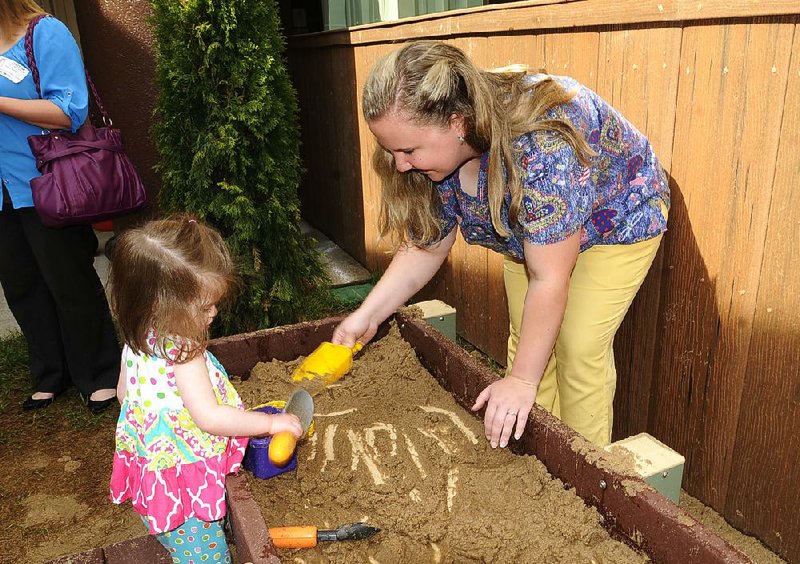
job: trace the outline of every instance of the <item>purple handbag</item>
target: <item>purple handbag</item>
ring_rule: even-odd
[[[62,227],[79,224],[89,224],[109,219],[135,211],[143,207],[147,201],[146,191],[139,175],[123,148],[120,129],[115,129],[87,71],[86,78],[95,104],[101,113],[104,127],[95,127],[89,122],[73,133],[68,130],[29,136],[28,142],[41,175],[31,180],[31,184],[34,206],[44,225],[51,227]],[[39,74],[33,51],[33,29],[45,15],[31,19],[26,33],[25,44],[28,61],[38,93],[41,98]]]

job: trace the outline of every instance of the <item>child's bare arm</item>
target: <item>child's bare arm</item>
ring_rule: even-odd
[[[283,414],[271,415],[255,411],[243,411],[231,406],[219,405],[211,385],[205,360],[201,354],[186,363],[176,364],[174,368],[176,383],[184,403],[192,418],[199,428],[208,433],[221,436],[262,436],[284,431],[292,432],[297,438],[303,433],[299,419],[293,415]]]
[[[125,359],[121,361],[120,374],[118,381],[116,389],[117,390],[116,395],[118,400],[121,405],[124,401],[127,389],[127,367],[125,363]]]

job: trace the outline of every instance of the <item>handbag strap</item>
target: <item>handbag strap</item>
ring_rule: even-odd
[[[121,153],[125,152],[120,144],[109,141],[91,141],[73,140],[68,142],[61,148],[49,151],[39,155],[37,159],[37,166],[40,167],[44,164],[63,157],[80,153],[85,153],[87,149],[99,149]]]
[[[40,14],[31,19],[27,27],[24,44],[27,57],[38,96],[42,98],[39,73],[34,56],[33,43],[33,34],[35,26],[43,19],[50,16],[47,14]],[[102,116],[103,123],[111,126],[112,122],[108,113],[100,98],[95,85],[87,69],[84,65],[86,79],[91,93],[92,99]]]

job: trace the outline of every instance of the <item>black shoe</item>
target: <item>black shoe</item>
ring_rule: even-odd
[[[54,396],[49,398],[41,399],[35,399],[31,396],[26,399],[22,404],[22,409],[27,411],[28,410],[32,410],[45,408],[52,404],[55,398]]]
[[[116,401],[116,397],[112,397],[107,399],[98,401],[93,400],[89,399],[87,402],[87,405],[91,413],[95,415],[99,414],[105,411]]]

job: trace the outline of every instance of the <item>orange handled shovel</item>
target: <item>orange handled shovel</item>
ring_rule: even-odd
[[[308,431],[314,412],[314,402],[312,397],[305,389],[299,388],[293,392],[286,404],[284,412],[296,415],[300,420],[303,431],[302,439]],[[272,436],[268,448],[268,457],[271,463],[281,468],[288,464],[295,450],[297,440],[291,432],[281,432]]]
[[[351,369],[354,356],[364,345],[358,341],[353,348],[328,342],[323,342],[300,364],[293,374],[292,379],[296,382],[304,380],[322,379],[326,386],[335,382]]]
[[[303,548],[313,548],[321,541],[358,540],[368,538],[380,531],[378,527],[374,527],[358,522],[327,530],[311,526],[277,527],[268,529],[273,545],[278,548],[288,548],[292,549]]]

